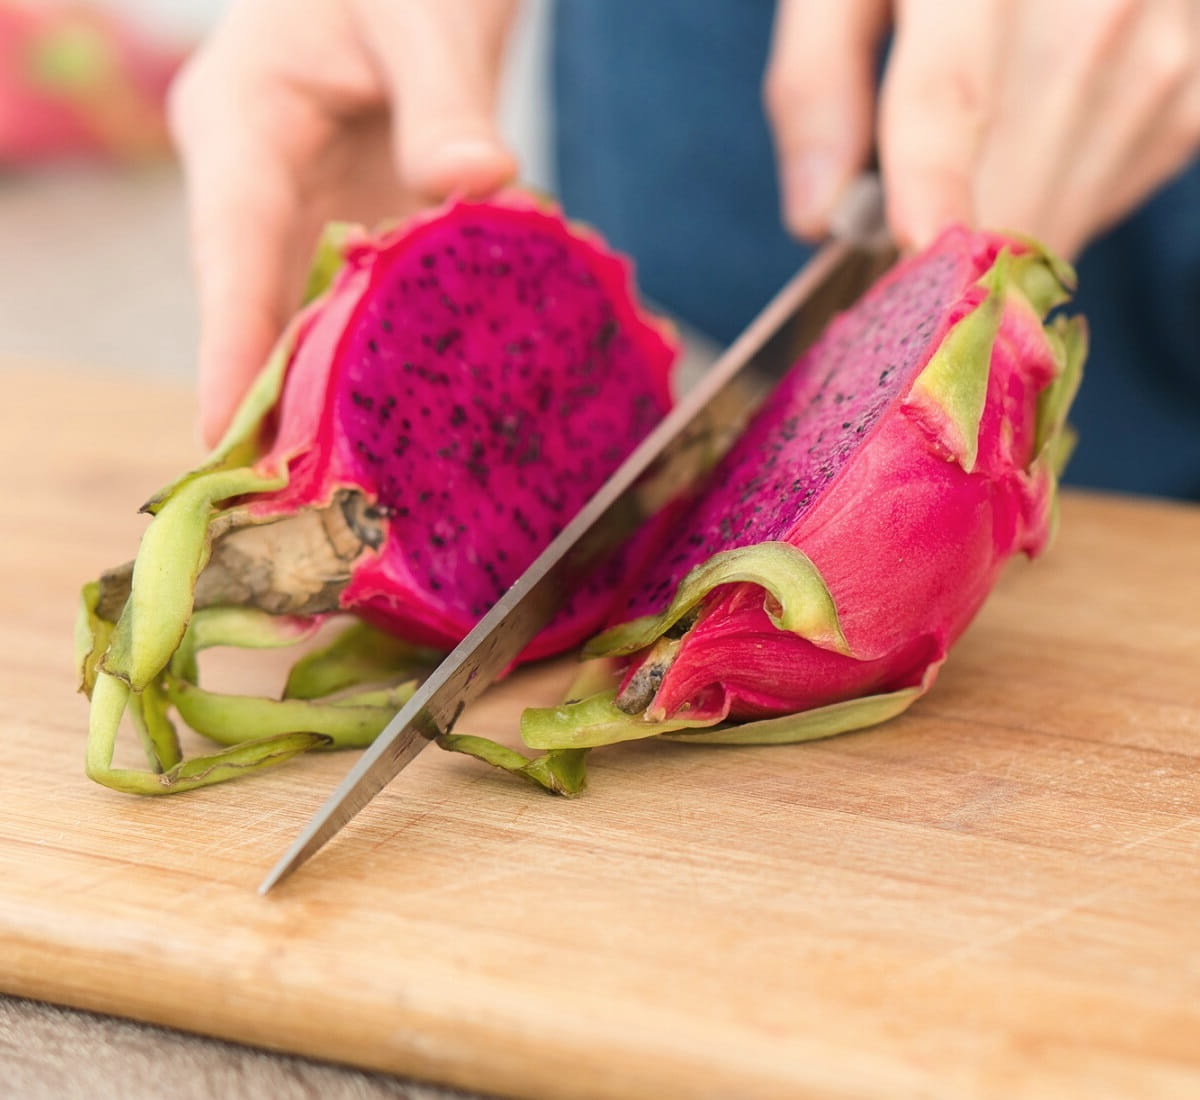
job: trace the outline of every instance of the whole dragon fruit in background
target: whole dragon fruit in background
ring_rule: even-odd
[[[949,648],[972,620],[1010,555],[1039,553],[1053,528],[1057,476],[1071,446],[1065,416],[1079,382],[1087,338],[1082,318],[1042,319],[1068,296],[1074,273],[1031,242],[956,228],[888,273],[855,307],[837,318],[787,375],[669,533],[668,548],[646,572],[610,626],[586,647],[591,656],[619,659],[611,687],[560,707],[525,712],[521,732],[526,743],[561,757],[614,741],[666,734],[693,741],[746,743],[803,740],[868,726],[900,712],[930,686]]]
[[[326,236],[313,269],[309,305],[296,316],[211,460],[158,494],[144,509],[154,515],[135,561],[86,586],[77,642],[83,687],[92,700],[87,769],[96,780],[122,790],[158,794],[221,781],[314,747],[365,745],[383,728],[438,651],[458,642],[666,412],[676,347],[666,327],[637,308],[628,263],[547,206],[515,193],[486,203],[456,202],[375,237],[342,226]],[[335,642],[298,662],[282,699],[216,696],[198,686],[196,653],[211,645],[277,646],[308,639],[328,615],[351,611],[362,619]],[[524,660],[571,648],[600,628],[609,609],[608,589],[585,590],[525,651]],[[141,736],[155,773],[112,767],[116,731],[127,709]],[[220,753],[184,762],[167,712],[172,706],[190,727],[230,746]]]
[[[158,39],[113,13],[91,4],[0,0],[0,165],[23,165],[63,157],[138,158],[166,153],[168,146],[164,109],[167,87],[184,58],[184,50]]]

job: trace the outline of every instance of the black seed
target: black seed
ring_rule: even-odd
[[[461,330],[457,328],[453,328],[442,334],[436,341],[434,345],[435,350],[438,354],[442,354],[453,344],[461,338],[462,334]]]
[[[617,323],[614,318],[609,318],[604,321],[597,333],[595,340],[595,345],[601,352],[606,351],[619,331]]]

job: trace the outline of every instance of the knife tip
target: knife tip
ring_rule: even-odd
[[[260,896],[265,896],[284,879],[290,875],[303,860],[303,854],[297,851],[289,850],[279,860],[258,885],[257,892]]]
[[[335,795],[317,814],[305,829],[293,842],[258,886],[258,893],[264,896],[301,866],[311,856],[322,847],[351,814],[339,815],[338,811],[342,805]]]

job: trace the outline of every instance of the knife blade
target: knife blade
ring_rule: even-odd
[[[428,744],[452,729],[464,709],[504,671],[553,615],[602,554],[613,548],[661,505],[695,479],[731,441],[771,387],[821,331],[833,314],[849,305],[896,258],[886,234],[881,191],[874,177],[862,177],[848,193],[834,220],[834,237],[792,278],[741,335],[649,435],[448,656],[379,735],[262,882],[258,892],[263,895],[320,849],[405,767]]]

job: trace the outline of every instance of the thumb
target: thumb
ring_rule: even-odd
[[[764,86],[764,98],[776,148],[785,223],[796,235],[814,237],[824,232],[842,191],[867,161],[872,147],[875,53],[887,22],[887,0],[779,0]]]
[[[211,50],[200,50],[173,86],[170,108],[172,130],[184,169],[193,261],[200,317],[200,338],[198,351],[200,432],[204,445],[215,447],[282,328],[288,307],[285,294],[287,245],[297,217],[296,190],[287,171],[286,156],[276,140],[288,119],[283,102],[259,81],[228,72],[225,60],[214,60]],[[259,105],[254,117],[247,116],[245,103]],[[239,119],[242,125],[229,126],[229,119]]]
[[[495,125],[495,100],[507,32],[514,13],[515,0],[475,0],[471,3],[430,3],[426,0],[359,0],[358,6],[366,43],[374,54],[391,95],[397,172],[404,183],[426,196],[437,199],[457,190],[484,195],[510,180],[516,173],[516,161],[499,136]]]

